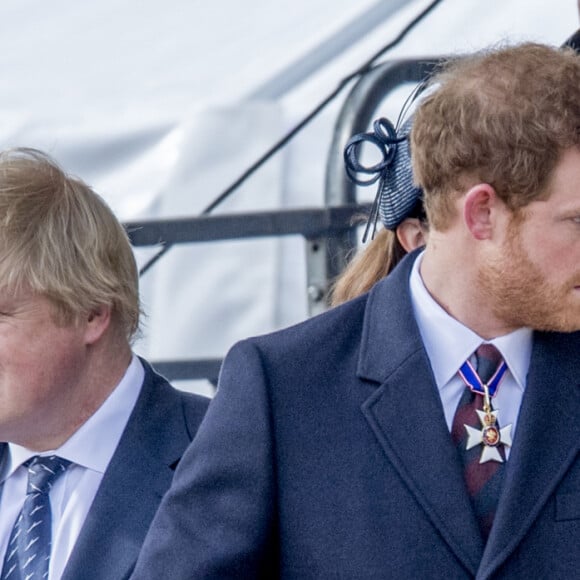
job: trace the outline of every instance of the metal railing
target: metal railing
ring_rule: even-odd
[[[179,244],[291,235],[300,235],[304,237],[308,245],[311,257],[318,240],[341,236],[352,227],[353,216],[361,212],[361,205],[344,205],[343,206],[300,209],[295,209],[173,219],[151,220],[140,222],[128,222],[124,224],[134,247],[144,247],[162,244]],[[204,359],[152,361],[153,366],[170,380],[207,379],[216,385],[221,359]]]

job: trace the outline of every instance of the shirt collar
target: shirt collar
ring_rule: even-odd
[[[419,268],[424,254],[420,254],[415,261],[410,278],[411,297],[416,319],[434,375],[437,386],[440,390],[454,377],[460,367],[483,342],[489,342],[498,348],[515,380],[520,389],[524,390],[532,352],[532,329],[522,328],[505,335],[486,341],[470,329],[451,316],[435,301],[426,288],[421,278]]]
[[[4,458],[4,464],[0,472],[0,484],[14,473],[22,464],[35,455],[57,455],[74,463],[103,474],[106,469],[114,453],[140,393],[145,374],[143,366],[137,357],[133,355],[129,366],[120,382],[98,409],[65,443],[57,449],[41,453],[35,452],[14,443],[8,443]]]

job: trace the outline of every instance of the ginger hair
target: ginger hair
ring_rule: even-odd
[[[449,62],[430,82],[435,88],[422,102],[415,113],[411,135],[412,159],[414,179],[424,191],[424,201],[429,222],[434,229],[442,231],[448,228],[455,213],[454,204],[466,189],[478,183],[490,184],[504,203],[515,212],[534,200],[548,197],[547,184],[564,150],[580,146],[580,100],[577,95],[580,84],[580,59],[574,52],[531,43],[492,49]]]

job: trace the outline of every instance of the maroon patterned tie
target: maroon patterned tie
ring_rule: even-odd
[[[505,464],[493,461],[480,464],[481,449],[480,445],[468,450],[466,449],[467,439],[465,424],[481,430],[481,423],[476,411],[483,409],[483,396],[475,393],[467,386],[462,395],[453,420],[451,434],[462,460],[466,484],[483,537],[486,541],[491,529],[503,480]],[[492,345],[483,343],[475,352],[477,373],[483,383],[487,383],[502,361],[501,353]],[[505,459],[503,446],[500,446],[499,453]]]

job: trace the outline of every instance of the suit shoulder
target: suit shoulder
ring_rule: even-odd
[[[364,295],[292,326],[268,334],[252,337],[239,342],[230,351],[247,351],[255,350],[263,357],[273,360],[280,357],[285,358],[290,356],[297,360],[316,358],[317,353],[324,357],[330,349],[337,355],[346,348],[359,344],[362,331],[365,310],[368,295]]]
[[[180,393],[183,403],[183,410],[186,423],[191,431],[192,435],[196,432],[205,415],[211,400],[210,398],[200,395],[181,391]]]
[[[177,402],[181,405],[184,414],[185,420],[190,429],[196,430],[207,410],[211,399],[205,396],[198,394],[185,391],[174,386],[165,379],[162,379],[173,394]]]
[[[146,377],[145,381],[150,383],[150,390],[156,394],[150,398],[150,404],[157,404],[160,396],[168,407],[181,408],[185,417],[186,422],[190,428],[196,428],[204,416],[210,401],[210,399],[204,396],[179,389],[172,385],[165,377],[161,375],[151,366],[149,362],[141,358],[141,360],[146,372]]]
[[[181,399],[183,403],[184,408],[189,410],[205,412],[210,401],[210,398],[199,394],[184,391],[172,386],[172,388],[178,392]]]
[[[320,337],[337,332],[337,328],[346,327],[350,328],[360,326],[362,323],[364,313],[367,302],[367,295],[364,295],[321,313],[289,327],[264,335],[255,338],[256,342],[263,343],[278,340],[284,341],[301,340],[307,336]]]

